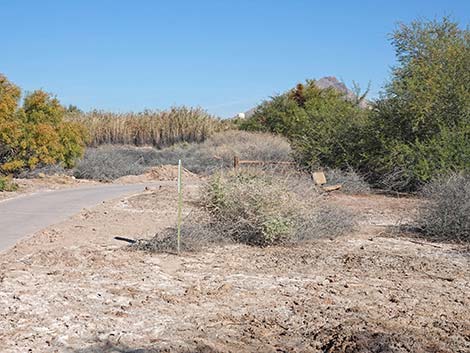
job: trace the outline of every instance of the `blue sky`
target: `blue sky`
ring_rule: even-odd
[[[305,79],[333,75],[350,85],[354,79],[364,87],[372,81],[372,96],[377,95],[388,77],[394,61],[394,53],[387,36],[399,21],[408,22],[416,18],[432,18],[449,15],[464,25],[470,24],[470,0],[435,0],[383,1],[245,0],[154,1],[146,0],[54,0],[0,0],[1,47],[0,56],[0,72],[27,91],[41,88],[53,93],[65,104],[73,104],[85,110],[98,109],[117,111],[137,111],[145,109],[164,109],[174,105],[200,106],[219,116],[228,117],[250,108],[271,95],[282,92]]]

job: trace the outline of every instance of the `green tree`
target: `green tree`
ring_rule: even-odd
[[[35,91],[26,96],[20,108],[19,103],[21,92],[19,88],[9,82],[4,76],[0,76],[0,173],[14,173],[24,168],[33,169],[38,166],[60,163],[67,167],[72,167],[76,159],[82,155],[84,149],[86,133],[83,127],[76,123],[68,122],[64,120],[65,109],[56,98],[41,90]]]
[[[314,80],[309,80],[304,84],[298,84],[295,88],[284,94],[276,96],[260,105],[251,118],[241,122],[241,128],[251,130],[262,130],[284,135],[289,139],[299,162],[309,167],[326,166],[337,168],[346,168],[355,167],[362,159],[361,150],[356,146],[364,141],[363,135],[364,127],[367,123],[368,111],[359,107],[360,100],[350,100],[344,94],[333,88],[321,89],[317,87]]]
[[[13,119],[18,108],[21,92],[19,88],[8,80],[4,75],[0,74],[0,166],[10,160],[19,148],[19,141],[22,133],[21,128],[21,124],[17,119]]]
[[[470,155],[469,140],[470,108],[470,30],[459,28],[458,24],[444,17],[441,21],[415,21],[408,25],[403,24],[392,34],[392,43],[395,47],[398,64],[393,70],[391,81],[386,85],[384,95],[376,102],[373,124],[375,135],[376,154],[369,163],[376,180],[385,175],[395,175],[390,186],[410,190],[415,189],[435,175],[453,169],[469,168]]]

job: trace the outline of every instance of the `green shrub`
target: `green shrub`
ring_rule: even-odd
[[[438,178],[427,184],[422,190],[422,194],[426,200],[421,207],[418,217],[417,223],[427,237],[445,240],[456,241],[470,242],[470,174],[458,174],[454,173],[448,176]]]
[[[204,197],[203,202],[205,207],[212,215],[217,223],[224,227],[220,230],[237,241],[253,245],[259,245],[263,246],[282,242],[290,239],[294,236],[295,226],[295,210],[287,207],[293,203],[292,196],[283,185],[267,178],[263,178],[253,175],[243,173],[225,176],[218,174],[213,177],[203,192]]]
[[[11,177],[4,176],[0,176],[0,191],[15,191],[18,189],[18,185],[17,184],[13,182]]]
[[[390,142],[384,149],[382,154],[376,156],[370,165],[374,183],[384,189],[408,191],[415,191],[438,175],[455,171],[470,171],[470,165],[468,161],[470,157],[470,124],[463,123],[453,128],[442,127],[440,131],[431,137],[408,144],[397,140]]]
[[[408,25],[403,25],[393,34],[392,42],[396,50],[398,65],[393,69],[392,78],[383,96],[376,104],[370,130],[374,135],[369,144],[376,147],[364,167],[370,172],[374,182],[384,184],[383,179],[394,189],[415,190],[435,176],[449,171],[469,169],[470,145],[470,30],[459,28],[458,24],[445,18],[440,21],[416,21]]]
[[[327,166],[333,168],[346,168],[358,164],[362,157],[358,147],[362,142],[362,136],[363,126],[367,123],[368,111],[361,108],[357,102],[349,100],[346,95],[332,88],[322,89],[317,87],[314,80],[308,80],[305,85],[299,84],[295,89],[266,101],[259,106],[252,117],[240,123],[240,128],[248,130],[258,130],[281,134],[288,138],[293,148],[296,159],[303,164],[309,167]]]
[[[406,191],[414,191],[437,175],[450,170],[470,170],[470,146],[470,29],[460,29],[458,24],[446,18],[439,21],[416,21],[407,26],[403,24],[392,34],[392,43],[395,48],[398,64],[393,69],[391,79],[380,98],[368,109],[362,109],[358,103],[339,92],[331,89],[319,89],[312,80],[261,104],[250,119],[237,121],[242,129],[268,131],[282,134],[290,140],[296,158],[307,167],[324,167],[343,170],[354,170],[367,177],[370,183],[383,188]]]

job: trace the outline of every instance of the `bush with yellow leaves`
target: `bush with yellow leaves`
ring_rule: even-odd
[[[0,74],[0,175],[15,173],[25,169],[33,169],[38,166],[61,164],[67,167],[72,167],[76,159],[82,156],[85,144],[86,132],[82,126],[76,123],[64,121],[65,109],[56,98],[41,90],[35,91],[26,95],[22,104],[20,104],[21,90],[4,76]]]

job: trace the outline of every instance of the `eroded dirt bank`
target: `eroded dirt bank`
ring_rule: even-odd
[[[0,257],[0,352],[9,352],[288,352],[470,352],[470,259],[460,246],[438,243],[418,242],[402,237],[391,237],[384,232],[386,225],[408,217],[417,200],[395,199],[379,196],[333,196],[333,202],[354,208],[363,215],[361,231],[342,238],[320,240],[294,248],[275,247],[262,249],[238,245],[208,249],[200,253],[178,256],[167,254],[155,255],[127,250],[124,244],[113,240],[113,236],[150,237],[158,230],[174,223],[176,197],[173,187],[165,187],[139,195],[105,203],[91,210],[85,210],[71,219],[22,242]],[[186,213],[190,210],[198,186],[187,186]]]

